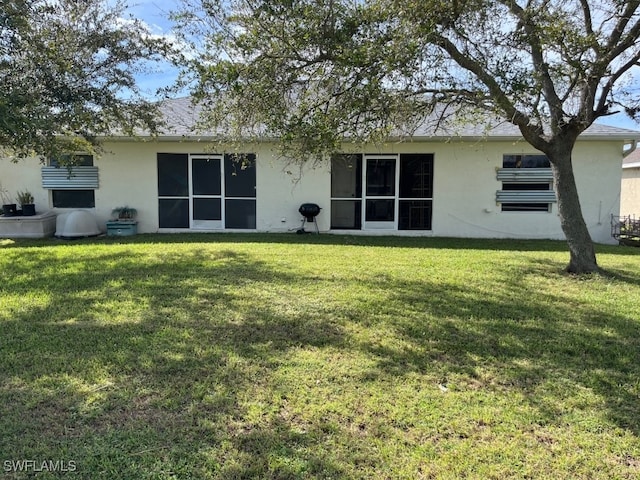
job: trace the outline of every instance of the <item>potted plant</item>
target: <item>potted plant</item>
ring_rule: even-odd
[[[125,206],[112,209],[112,219],[106,223],[108,236],[128,236],[137,234],[137,222],[135,219],[137,215],[137,209],[130,207]]]
[[[119,220],[130,221],[134,220],[137,215],[137,210],[134,208],[126,206],[118,207],[113,209],[111,213],[114,220]]]
[[[27,216],[34,216],[36,213],[35,209],[34,198],[32,194],[27,190],[17,192],[16,196],[18,201],[22,208],[22,215]]]
[[[13,203],[8,191],[0,184],[0,198],[2,201],[2,210],[4,216],[15,216],[17,212],[17,207],[16,203]]]

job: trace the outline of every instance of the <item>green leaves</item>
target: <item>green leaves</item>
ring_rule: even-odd
[[[72,147],[91,152],[97,148],[97,137],[114,134],[130,134],[142,128],[153,133],[158,127],[154,105],[146,101],[136,84],[135,75],[143,71],[145,63],[160,60],[169,53],[171,46],[163,40],[152,37],[141,21],[124,18],[125,4],[119,1],[111,6],[97,0],[83,1],[61,0],[54,3],[44,0],[29,0],[25,2],[9,2],[0,17],[0,31],[4,40],[0,42],[0,115],[0,144],[18,158],[35,154],[45,156],[54,155]]]
[[[640,58],[637,46],[640,35],[640,19],[637,2],[544,1],[486,0],[455,2],[436,0],[375,0],[362,3],[344,0],[297,0],[214,2],[192,0],[182,16],[184,28],[205,47],[185,68],[197,82],[194,91],[200,99],[209,97],[211,109],[224,109],[224,115],[212,115],[238,127],[230,136],[248,138],[259,132],[283,139],[282,150],[299,159],[327,154],[346,138],[364,142],[373,141],[383,131],[406,130],[436,102],[491,111],[528,131],[530,139],[550,138],[549,124],[556,128],[573,120],[581,131],[618,101],[635,106],[638,98],[626,85]],[[326,138],[321,143],[308,142],[309,137]],[[195,12],[200,13],[194,26]]]

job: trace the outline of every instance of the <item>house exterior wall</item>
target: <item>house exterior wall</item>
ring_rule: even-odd
[[[621,202],[620,215],[626,216],[633,215],[637,218],[640,218],[640,168],[624,168],[622,174],[622,185]]]
[[[412,142],[392,144],[360,152],[366,154],[388,154],[417,153],[434,154],[432,231],[359,231],[370,235],[375,233],[488,238],[540,238],[563,239],[555,203],[549,212],[503,212],[494,199],[502,183],[496,179],[496,169],[502,167],[503,154],[539,154],[523,141],[497,141],[489,140],[473,142],[453,141]],[[113,208],[125,205],[137,208],[140,234],[159,231],[157,153],[179,153],[208,154],[208,145],[199,142],[181,141],[125,141],[106,143],[104,155],[93,162],[99,169],[99,187],[95,192],[96,209],[91,209],[103,230]],[[256,231],[293,231],[299,228],[302,220],[297,208],[303,203],[316,203],[324,209],[318,217],[318,226],[322,232],[330,229],[331,187],[330,165],[300,168],[294,164],[286,165],[269,144],[246,146],[244,153],[255,153],[257,157],[256,182]],[[620,211],[622,143],[618,141],[580,141],[574,150],[574,168],[584,216],[594,241],[611,244],[609,216]],[[18,190],[29,189],[35,196],[36,207],[39,211],[52,209],[51,194],[41,186],[40,162],[34,159],[27,159],[15,164],[0,159],[0,183],[13,194]]]

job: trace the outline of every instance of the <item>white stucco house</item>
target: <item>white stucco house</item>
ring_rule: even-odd
[[[75,208],[89,210],[103,227],[114,208],[126,205],[138,210],[138,232],[233,231],[285,232],[300,229],[302,217],[298,211],[302,203],[317,203],[322,209],[317,221],[320,232],[466,237],[563,239],[551,173],[546,157],[525,142],[516,128],[507,124],[429,128],[426,124],[410,139],[357,149],[346,143],[343,153],[318,166],[299,167],[279,156],[275,143],[266,141],[243,145],[244,162],[240,163],[224,148],[212,148],[206,135],[195,135],[192,128],[195,113],[187,98],[166,102],[164,110],[169,126],[158,138],[109,137],[104,143],[105,153],[98,158],[82,157],[82,166],[74,167],[73,175],[51,163],[44,165],[36,158],[13,163],[0,158],[0,183],[11,192],[28,189],[34,195],[37,211],[65,212]],[[613,243],[610,233],[610,214],[619,215],[623,149],[640,139],[640,132],[595,124],[580,137],[574,152],[574,169],[585,219],[595,242]]]
[[[632,152],[624,158],[622,168],[621,206],[620,211],[620,216],[635,216],[636,219],[640,219],[640,148]]]

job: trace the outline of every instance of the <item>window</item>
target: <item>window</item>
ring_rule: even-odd
[[[69,154],[65,155],[62,155],[58,157],[51,157],[49,160],[49,165],[55,167],[60,167],[62,163],[63,167],[61,168],[66,168],[66,166],[93,166],[93,156],[86,154]]]
[[[42,167],[42,187],[51,191],[52,205],[56,208],[95,208],[95,189],[99,188],[98,168],[93,165],[94,160],[92,155],[84,154],[70,154],[54,158],[50,158],[47,166]]]
[[[372,155],[352,154],[341,154],[332,156],[331,167],[331,229],[386,229],[409,230],[431,230],[433,183],[433,154]]]
[[[159,209],[159,227],[163,228],[212,230],[225,228],[232,229],[256,229],[256,158],[254,154],[229,155],[196,155],[160,153],[157,157]]]
[[[188,172],[188,154],[157,154],[158,181],[159,207],[159,228],[189,228],[189,201]]]
[[[556,200],[555,193],[553,189],[553,178],[549,160],[545,155],[534,154],[530,155],[504,155],[502,168],[497,171],[497,179],[502,181],[502,189],[496,192],[496,202],[501,204],[501,211],[506,212],[550,212],[553,204]]]
[[[95,208],[95,195],[94,190],[52,190],[52,197],[53,207],[58,208]]]
[[[550,168],[550,163],[546,155],[503,155],[503,168]]]

